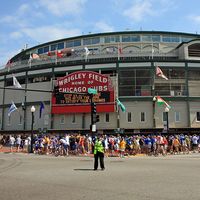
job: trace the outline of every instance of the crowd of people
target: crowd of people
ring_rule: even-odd
[[[186,154],[192,152],[200,152],[200,136],[195,134],[193,135],[183,135],[185,134],[164,136],[165,135],[157,135],[101,135],[103,142],[105,150],[105,156],[118,156],[123,157],[131,155],[143,154],[156,156],[160,155],[175,154],[179,154],[181,153]],[[33,141],[33,149],[35,154],[51,154],[57,156],[62,155],[66,156],[71,155],[89,155],[93,154],[93,149],[96,137],[89,134],[87,135],[76,134],[54,135],[53,134],[37,135],[35,133]],[[17,136],[9,135],[0,135],[0,150],[4,146],[10,147],[10,152],[30,152],[31,141],[31,137],[28,135],[15,135]]]

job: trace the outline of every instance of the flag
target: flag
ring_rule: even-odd
[[[110,47],[106,48],[106,53],[114,53],[114,48],[113,47]]]
[[[38,54],[33,53],[32,55],[32,59],[39,59],[40,58]]]
[[[157,100],[157,104],[160,106],[164,105],[168,108],[169,108],[170,110],[171,106],[159,96],[156,97]]]
[[[40,108],[39,117],[40,119],[42,115],[42,111],[43,111],[45,107],[44,108],[44,103],[42,101],[40,104]]]
[[[157,66],[156,69],[156,75],[165,79],[168,80],[168,79],[163,73],[161,69]]]
[[[8,69],[8,73],[10,70],[10,68],[12,64],[12,62],[9,58],[8,62],[7,62],[5,67]]]
[[[85,51],[85,61],[87,61],[88,56],[90,53],[89,49],[86,47],[84,47]]]
[[[13,74],[13,86],[16,88],[22,88],[22,87],[15,76]]]
[[[120,58],[121,54],[123,54],[121,45],[118,44],[118,60],[120,60]]]
[[[64,57],[63,56],[63,55],[62,51],[58,51],[60,50],[56,51],[56,56],[60,58]]]
[[[31,67],[31,63],[33,58],[32,57],[31,52],[30,54],[28,62],[30,68]]]
[[[55,53],[50,51],[46,54],[51,57],[51,56],[55,55]]]
[[[123,112],[127,111],[126,110],[125,106],[118,100],[120,99],[116,99],[117,105],[120,106],[120,107],[122,111]]]
[[[16,109],[17,111],[17,108],[13,101],[12,102],[12,103],[8,111],[8,115],[10,118],[11,113],[15,111]]]

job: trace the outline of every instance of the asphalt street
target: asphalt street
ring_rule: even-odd
[[[151,157],[145,156],[126,158],[105,158],[106,171],[93,171],[93,158],[89,157],[64,157],[42,156],[30,154],[16,154],[0,153],[0,200],[85,200],[145,200],[200,200],[200,175],[199,171],[200,167],[200,154],[180,155],[162,157]]]

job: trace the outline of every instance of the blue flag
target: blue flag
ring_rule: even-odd
[[[40,108],[39,117],[40,119],[42,115],[42,111],[43,111],[45,107],[44,108],[44,103],[42,101],[40,104]]]
[[[18,109],[17,108],[13,101],[12,102],[12,103],[10,107],[9,106],[8,115],[9,117],[13,111],[14,113],[14,111]]]

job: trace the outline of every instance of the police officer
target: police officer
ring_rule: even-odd
[[[104,153],[105,149],[104,146],[103,139],[102,137],[98,137],[95,142],[94,149],[94,170],[97,170],[98,166],[98,160],[100,160],[100,164],[101,170],[104,170],[105,169],[104,164]]]

